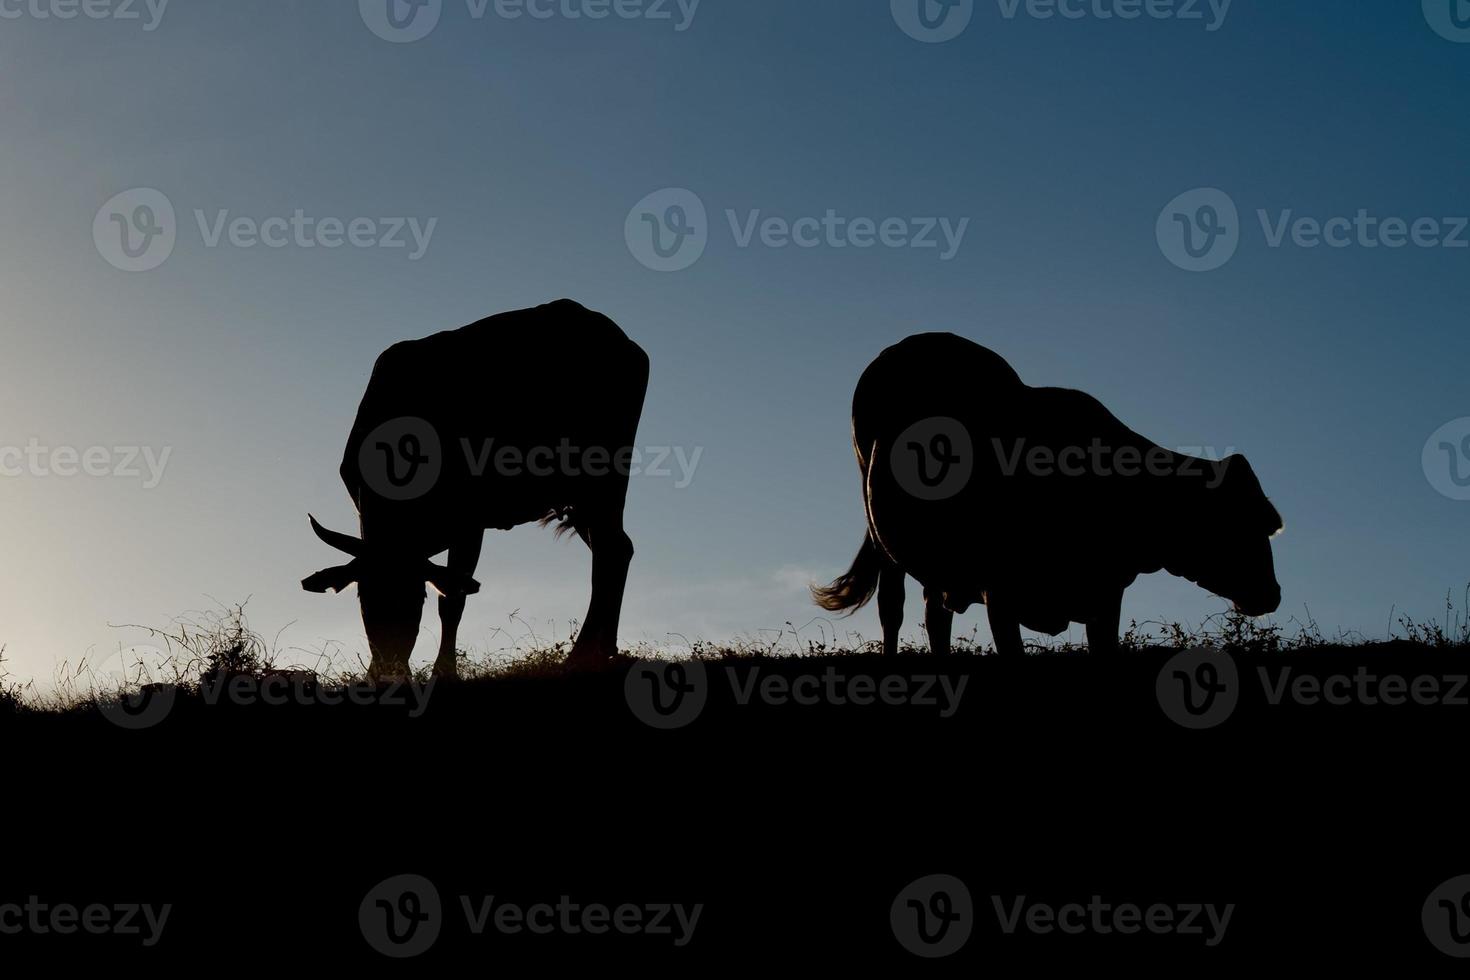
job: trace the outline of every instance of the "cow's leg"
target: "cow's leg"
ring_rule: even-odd
[[[441,641],[434,667],[434,676],[450,678],[457,677],[457,633],[465,607],[466,599],[465,595],[446,595],[439,598],[439,612],[441,623]],[[448,551],[447,566],[450,570],[472,576],[479,560],[483,538],[483,529],[475,529],[451,545]]]
[[[897,654],[900,631],[902,627],[906,587],[905,574],[900,567],[884,559],[884,565],[880,573],[877,598],[879,618],[883,636],[883,651],[886,656],[892,656]]]
[[[931,653],[937,656],[945,656],[951,652],[953,612],[944,606],[944,597],[941,592],[926,588],[924,593],[925,605],[925,622]]]
[[[1111,594],[1093,619],[1089,620],[1086,627],[1089,651],[1094,654],[1112,654],[1118,651],[1118,635],[1120,626],[1122,597],[1123,593],[1120,589],[1116,594]]]
[[[1004,602],[997,603],[993,596],[987,596],[988,617],[993,637],[998,654],[1009,657],[1024,655],[1024,647],[1021,637],[1019,620],[1007,612]]]
[[[592,552],[592,592],[588,611],[581,630],[569,656],[569,662],[575,665],[595,664],[617,653],[617,634],[629,567],[634,551],[633,543],[623,529],[621,512],[593,520],[578,530]]]

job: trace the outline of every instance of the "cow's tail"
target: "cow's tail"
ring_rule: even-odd
[[[870,601],[877,589],[885,560],[870,535],[865,537],[863,544],[848,571],[828,585],[811,587],[813,599],[818,606],[832,612],[854,612]]]

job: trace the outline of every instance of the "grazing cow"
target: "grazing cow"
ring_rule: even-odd
[[[851,410],[854,444],[862,478],[869,533],[850,570],[828,586],[813,588],[815,602],[829,611],[856,611],[876,594],[886,653],[895,653],[903,616],[905,573],[924,586],[926,628],[933,653],[948,653],[953,613],[962,613],[975,601],[986,603],[998,652],[1021,654],[1020,626],[1055,636],[1073,622],[1086,623],[1089,647],[1096,652],[1116,650],[1122,595],[1138,575],[1165,569],[1231,601],[1245,615],[1273,613],[1281,604],[1270,543],[1283,524],[1243,456],[1212,462],[1165,450],[1127,428],[1092,397],[1074,390],[1028,387],[1000,355],[952,334],[930,333],[911,337],[883,351],[861,376]]]
[[[422,617],[426,581],[438,591],[442,632],[435,674],[452,677],[456,670],[456,636],[467,596],[480,589],[473,577],[486,528],[507,529],[534,521],[577,532],[593,553],[591,604],[569,658],[582,666],[615,653],[620,610],[633,546],[622,525],[633,447],[648,382],[649,358],[614,322],[567,299],[532,309],[494,316],[460,329],[394,345],[378,357],[345,448],[340,473],[360,516],[360,538],[328,530],[310,520],[320,539],[353,557],[350,563],[316,572],[301,583],[310,592],[340,591],[356,581],[375,676],[404,676]],[[448,550],[446,566],[433,563],[431,557]]]

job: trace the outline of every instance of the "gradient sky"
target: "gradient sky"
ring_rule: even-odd
[[[1270,248],[1255,215],[1418,217],[1470,216],[1469,46],[1440,36],[1418,3],[1326,4],[1313,0],[1235,0],[1223,22],[1148,18],[1042,19],[977,0],[968,29],[947,43],[922,43],[900,30],[888,0],[703,0],[686,30],[673,20],[473,17],[464,0],[445,0],[437,29],[414,44],[380,40],[349,0],[170,3],[153,31],[142,20],[37,18],[31,1],[5,0],[0,25],[0,368],[0,446],[168,448],[159,485],[140,477],[21,473],[0,477],[0,636],[12,674],[49,680],[61,664],[138,638],[109,624],[165,624],[183,612],[248,599],[252,624],[287,647],[365,649],[354,598],[302,593],[299,578],[337,560],[306,528],[308,509],[335,528],[355,529],[336,464],[373,358],[388,344],[567,295],[611,316],[650,354],[654,370],[639,445],[703,450],[692,481],[640,476],[631,490],[627,524],[638,548],[624,609],[624,641],[722,640],[813,620],[805,584],[845,570],[864,533],[847,413],[858,374],[883,347],[916,330],[949,329],[1001,352],[1029,383],[1083,388],[1160,445],[1246,452],[1287,523],[1275,546],[1285,619],[1310,612],[1326,631],[1386,632],[1391,608],[1431,617],[1470,580],[1470,504],[1437,492],[1420,459],[1431,432],[1470,413],[1470,248]],[[461,641],[493,651],[527,630],[558,638],[586,611],[587,550],[526,527],[489,533]],[[252,216],[438,219],[427,253],[411,262],[407,249],[206,247],[193,211]],[[725,211],[740,215],[969,218],[961,250],[738,247]],[[1179,193],[1218,187],[1240,208],[1239,250],[1223,268],[1196,274],[1171,265],[1154,234],[1159,212]],[[160,190],[176,208],[177,246],[158,269],[127,274],[103,260],[91,230],[103,202],[134,187]],[[650,271],[625,243],[624,220],[644,195],[669,187],[692,190],[709,210],[708,249],[689,269]],[[1198,620],[1225,605],[1182,580],[1152,575],[1128,592],[1124,617]],[[529,373],[556,391],[558,349],[533,363],[493,364],[486,374]],[[878,635],[868,609],[837,628]],[[989,639],[979,607],[955,625]],[[911,582],[909,632],[918,634],[918,588]]]

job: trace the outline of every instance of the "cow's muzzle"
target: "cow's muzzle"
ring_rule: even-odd
[[[1278,587],[1268,593],[1235,602],[1235,608],[1241,614],[1252,617],[1259,617],[1268,615],[1277,611],[1280,607],[1282,597],[1280,588]]]

